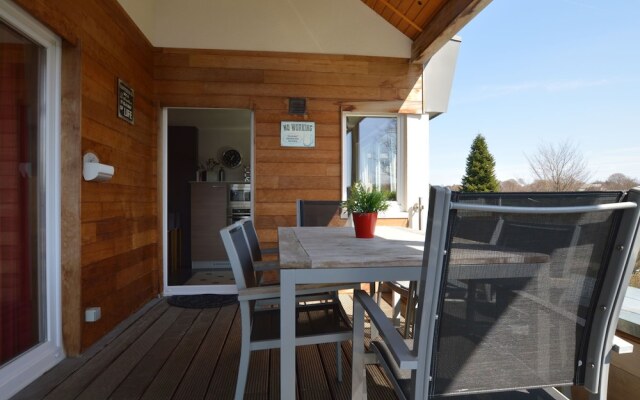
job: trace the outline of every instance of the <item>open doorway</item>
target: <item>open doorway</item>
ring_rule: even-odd
[[[219,233],[220,229],[242,218],[250,218],[253,210],[251,177],[253,154],[252,114],[250,110],[236,109],[213,109],[169,108],[164,111],[165,185],[164,207],[165,223],[165,294],[235,293],[235,283]]]

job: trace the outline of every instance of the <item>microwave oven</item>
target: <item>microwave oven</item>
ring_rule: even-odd
[[[241,205],[239,203],[250,204],[251,200],[251,184],[230,184],[228,190],[228,201],[230,206],[237,205]]]

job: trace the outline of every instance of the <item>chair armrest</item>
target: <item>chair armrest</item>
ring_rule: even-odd
[[[359,283],[333,283],[331,284],[304,284],[296,286],[296,295],[302,295],[318,293],[329,292],[334,292],[345,289],[359,289]]]
[[[238,289],[238,301],[256,300],[271,299],[280,297],[280,290],[279,286],[264,286],[262,287],[254,287],[242,289]]]
[[[616,352],[618,354],[629,354],[633,352],[633,347],[634,347],[632,343],[628,342],[621,338],[617,336],[614,336],[612,347],[612,351]]]
[[[238,290],[238,301],[271,299],[280,297],[280,285],[274,285],[272,286],[266,286],[247,288]],[[353,284],[310,284],[306,285],[296,285],[296,295],[304,295],[327,292],[335,291],[347,288],[353,288]]]
[[[271,270],[278,270],[280,269],[279,264],[277,261],[255,261],[254,264],[254,270],[259,272]]]
[[[372,298],[362,290],[356,290],[354,293],[354,301],[358,301],[363,307],[366,312],[379,331],[379,335],[383,338],[393,357],[399,368],[404,369],[417,369],[417,358],[409,348],[403,338]]]

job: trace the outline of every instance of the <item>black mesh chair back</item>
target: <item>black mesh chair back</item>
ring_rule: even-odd
[[[221,237],[230,261],[236,285],[238,289],[250,288],[257,286],[256,278],[254,270],[253,259],[241,224],[234,224],[220,230]]]
[[[481,393],[553,386],[583,385],[594,367],[593,353],[603,340],[608,328],[606,317],[597,313],[614,307],[618,289],[626,284],[623,280],[628,271],[627,259],[620,256],[621,227],[628,221],[624,209],[599,209],[599,205],[622,202],[624,194],[619,192],[462,194],[453,192],[450,203],[461,206],[449,211],[442,273],[435,306],[438,320],[432,320],[430,358],[428,396]],[[502,206],[500,210],[466,207],[476,204]],[[527,207],[531,212],[509,212],[509,207]],[[428,315],[423,313],[417,326],[423,326]],[[418,341],[428,340],[424,335]]]
[[[341,218],[342,207],[340,201],[310,200],[297,200],[297,226],[334,226],[338,227],[345,226],[347,219]]]
[[[252,257],[254,261],[262,261],[262,253],[257,234],[255,227],[251,219],[246,218],[240,221],[239,222],[243,228]]]

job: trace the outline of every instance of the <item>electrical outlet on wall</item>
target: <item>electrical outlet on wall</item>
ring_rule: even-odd
[[[94,322],[98,321],[101,317],[101,308],[99,307],[90,307],[85,310],[85,321],[88,322]]]

